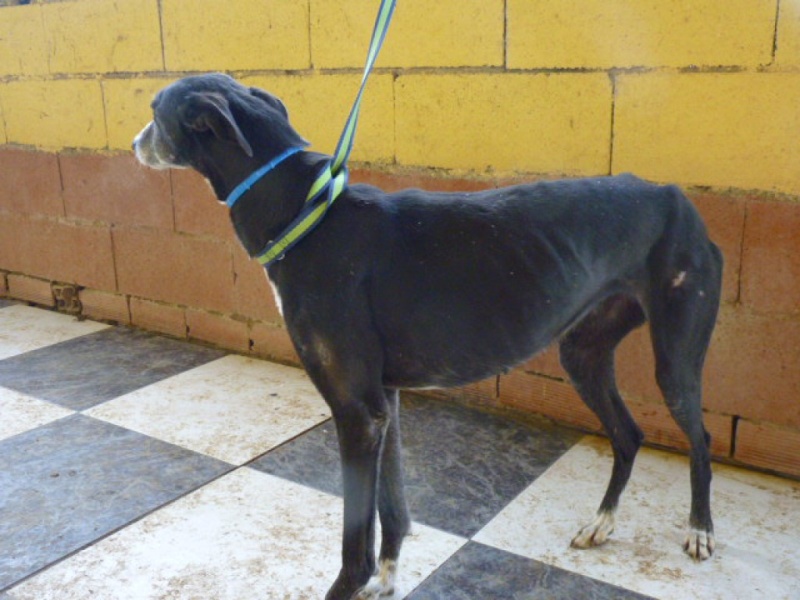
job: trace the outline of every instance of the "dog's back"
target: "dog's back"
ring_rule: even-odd
[[[624,176],[534,183],[474,193],[432,193],[411,189],[387,195],[372,187],[353,186],[331,215],[331,236],[339,221],[342,227],[372,239],[369,259],[361,276],[369,287],[371,318],[385,343],[385,384],[400,387],[454,386],[491,376],[525,360],[562,335],[602,298],[624,292],[641,299],[652,285],[648,262],[655,246],[687,247],[687,256],[694,256],[697,244],[709,244],[702,224],[690,203],[676,187],[652,185],[628,174]],[[340,236],[335,262],[346,266],[348,253]],[[663,275],[670,281],[689,268],[688,264]],[[359,223],[364,212],[372,213],[368,222]],[[352,239],[353,245],[362,249],[363,239]],[[339,267],[332,264],[323,268],[335,272]],[[676,228],[681,232],[676,240],[671,239]]]

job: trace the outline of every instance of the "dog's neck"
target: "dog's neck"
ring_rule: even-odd
[[[325,163],[330,157],[317,153],[302,151],[290,157],[254,184],[236,203],[230,210],[230,217],[240,241],[251,257],[260,253],[268,243],[287,227],[302,209],[309,189]]]

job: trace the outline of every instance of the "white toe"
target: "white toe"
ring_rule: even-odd
[[[606,542],[608,538],[614,529],[615,520],[613,512],[600,512],[594,521],[590,524],[581,529],[571,542],[572,546],[578,548],[589,548],[594,546],[598,546]]]
[[[390,560],[381,561],[379,570],[364,587],[359,590],[354,597],[354,600],[376,600],[389,597],[393,595],[395,590],[395,581],[397,569],[397,565],[396,561]]]
[[[684,549],[686,553],[690,555],[693,559],[702,561],[707,559],[713,554],[715,547],[715,541],[713,533],[695,529],[691,529],[687,534],[684,544]]]

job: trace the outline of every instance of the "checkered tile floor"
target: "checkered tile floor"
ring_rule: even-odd
[[[109,326],[0,300],[0,599],[246,599],[321,598],[338,569],[341,504],[336,444],[326,407],[301,371],[128,329]],[[551,426],[522,424],[434,400],[407,397],[402,408],[408,483],[415,526],[402,557],[397,598],[424,599],[743,598],[800,599],[800,484],[719,465],[715,467],[714,498],[719,552],[707,563],[693,564],[680,550],[689,497],[686,458],[650,450],[642,451],[620,511],[617,532],[605,547],[587,552],[569,549],[570,536],[592,516],[604,489],[611,463],[606,441]]]

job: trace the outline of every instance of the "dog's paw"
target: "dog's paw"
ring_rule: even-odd
[[[573,539],[571,543],[572,547],[583,549],[601,545],[606,542],[608,538],[614,529],[615,520],[613,512],[600,512],[592,523],[582,528]]]
[[[378,600],[380,597],[385,599],[393,596],[395,591],[395,581],[397,569],[397,562],[393,560],[385,560],[380,562],[380,567],[377,573],[371,578],[369,582],[354,595],[353,600]]]
[[[691,529],[687,534],[683,547],[684,551],[694,559],[700,561],[708,559],[713,553],[715,549],[715,540],[713,532],[708,532],[696,529]]]

